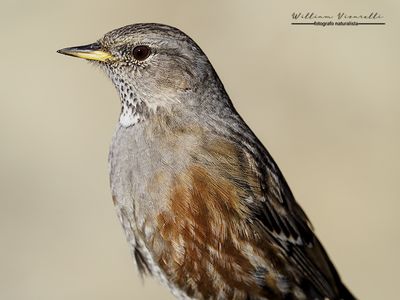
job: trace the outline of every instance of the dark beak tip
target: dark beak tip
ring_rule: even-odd
[[[60,49],[56,51],[56,52],[60,54],[67,55],[68,53],[68,48],[62,48],[64,49]]]

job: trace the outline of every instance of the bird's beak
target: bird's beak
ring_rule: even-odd
[[[74,47],[66,48],[56,51],[59,53],[66,55],[72,56],[89,60],[92,60],[104,62],[109,59],[113,58],[113,57],[109,52],[102,50],[101,44],[97,43],[87,45]]]

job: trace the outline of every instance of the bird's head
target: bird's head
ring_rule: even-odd
[[[61,49],[57,52],[64,54],[77,57],[92,61],[104,68],[119,92],[122,103],[122,110],[120,120],[122,125],[129,126],[136,123],[159,108],[168,108],[177,104],[182,105],[194,105],[197,100],[189,95],[198,94],[200,87],[204,86],[205,82],[218,85],[219,79],[213,80],[216,75],[206,56],[193,40],[181,31],[169,26],[149,23],[129,25],[109,32],[96,42],[88,45]]]

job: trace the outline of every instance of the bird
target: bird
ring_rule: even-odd
[[[113,203],[122,226],[133,257],[140,274],[153,276],[166,286],[177,299],[243,299],[250,300],[283,299],[288,300],[315,299],[346,300],[355,298],[342,281],[331,260],[316,235],[310,221],[296,200],[279,168],[268,151],[237,111],[209,59],[193,39],[175,27],[154,23],[139,23],[112,30],[92,44],[61,49],[59,53],[84,59],[102,68],[115,86],[121,101],[121,110],[109,152],[110,183]]]

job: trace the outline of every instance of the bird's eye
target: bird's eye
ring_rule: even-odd
[[[140,45],[141,46],[136,46],[133,50],[133,55],[136,60],[141,61],[142,61],[149,57],[151,51],[149,47],[148,46]]]

